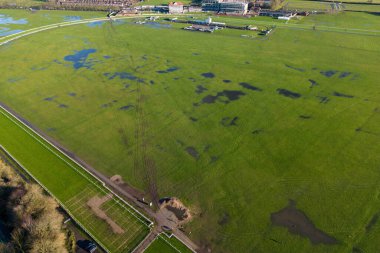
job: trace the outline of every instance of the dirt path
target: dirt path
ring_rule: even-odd
[[[112,194],[108,194],[107,196],[101,197],[96,196],[88,200],[87,204],[97,217],[107,222],[110,227],[111,227],[113,232],[116,234],[123,234],[125,231],[109,217],[107,215],[100,207],[103,204],[112,198]]]

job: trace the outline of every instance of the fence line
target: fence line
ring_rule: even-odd
[[[193,252],[196,253],[198,253],[191,248],[193,247],[191,247],[185,242],[178,237],[173,233],[172,232],[169,236],[167,233],[163,232],[158,235],[161,235],[163,233],[166,237],[170,238],[173,237],[173,236],[183,244]]]
[[[67,164],[82,176],[93,185],[100,190],[105,193],[107,192],[77,169],[56,153],[48,147],[42,142],[25,129],[22,127],[25,126],[31,131],[57,150],[62,154],[73,162],[89,174],[95,179],[101,183],[104,188],[117,197],[116,203],[126,210],[141,222],[150,228],[155,224],[133,207],[127,202],[105,185],[105,183],[95,176],[81,165],[59,149],[52,144],[45,138],[31,128],[10,112],[2,105],[0,105],[0,113],[5,116],[18,126],[29,135],[36,140],[46,148],[53,154]],[[57,197],[53,194],[36,178],[14,157],[0,144],[0,148],[10,157],[35,181],[47,192],[55,199],[83,230],[95,240],[107,253],[111,252],[101,241],[88,230],[85,227],[69,210]],[[122,204],[123,203],[130,207],[137,213],[143,217],[150,224],[148,225]],[[16,122],[1,110],[1,109],[9,114],[18,121]],[[18,122],[20,122],[23,125],[20,126]],[[119,200],[122,202],[121,204]]]
[[[5,36],[1,38],[2,42],[0,42],[0,46],[1,46],[8,43],[12,41],[35,33],[40,32],[51,29],[68,26],[80,24],[84,24],[98,21],[117,20],[129,19],[139,17],[139,16],[125,16],[127,17],[123,17],[101,18],[97,18],[80,20],[74,21],[70,21],[52,24],[47,25],[38,27],[32,28],[28,30],[13,34]],[[140,16],[142,17],[151,16],[155,16],[159,14],[141,14]],[[5,39],[9,37],[10,39],[3,41]]]
[[[58,148],[53,144],[48,141],[48,140],[33,129],[20,120],[17,116],[14,115],[7,109],[2,105],[0,105],[0,108],[5,111],[14,118],[20,123],[43,140],[52,147],[57,150],[67,158],[78,166],[86,172],[93,178],[97,181],[101,183],[104,188],[117,197],[117,199],[125,204],[145,219],[145,220],[149,222],[148,228],[149,227],[153,226],[153,222],[127,202],[112,190],[101,180],[91,172],[84,167],[65,153]],[[71,164],[69,163],[45,144],[38,139],[27,131],[21,126],[11,118],[7,115],[0,111],[1,113],[22,129],[29,135],[36,140],[53,154],[72,168],[100,190],[104,193],[107,193],[101,187],[91,180],[80,171]],[[146,224],[141,219],[134,214],[127,208],[122,205],[121,206],[134,216],[144,224]]]
[[[98,244],[108,253],[110,253],[109,249],[102,244],[99,239],[95,236],[83,226],[79,220],[75,217],[63,203],[53,194],[36,178],[14,157],[10,154],[10,152],[1,145],[0,144],[0,149],[2,149],[5,153],[8,156],[15,162],[20,166],[20,168],[26,172],[29,176],[47,192],[51,196],[57,201],[60,205],[70,216],[84,231],[94,239],[95,239]]]
[[[173,233],[169,235],[168,236],[165,232],[161,232],[157,237],[160,237],[161,238],[173,248],[178,252],[181,253],[183,253],[179,250],[163,237],[162,234],[163,234],[170,239],[171,238],[174,236],[174,237],[187,247],[191,251],[195,253],[197,252],[195,251],[190,247],[183,241],[179,238]]]

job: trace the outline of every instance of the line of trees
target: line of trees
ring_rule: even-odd
[[[63,253],[68,253],[66,233],[62,227],[63,221],[63,217],[57,210],[58,205],[54,200],[43,192],[42,188],[35,184],[30,183],[26,183],[8,166],[0,159],[0,220],[1,222],[0,231],[4,238],[0,242],[0,252],[5,253],[14,253],[18,252],[31,253],[46,253],[50,252]]]

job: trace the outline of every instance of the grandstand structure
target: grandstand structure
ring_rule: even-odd
[[[137,1],[133,0],[52,0],[57,4],[61,6],[67,5],[68,6],[101,6],[120,7],[126,7],[130,6]]]
[[[209,12],[213,12],[223,14],[238,14],[243,15],[247,13],[248,9],[248,3],[244,0],[203,0],[202,3],[202,11]]]

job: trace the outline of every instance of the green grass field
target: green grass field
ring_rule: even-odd
[[[312,16],[277,27],[270,36],[247,39],[225,31],[208,34],[129,23],[105,23],[91,26],[81,25],[41,32],[1,47],[0,100],[15,110],[40,129],[107,176],[120,174],[125,181],[142,190],[157,186],[159,196],[177,196],[196,212],[193,221],[185,228],[196,242],[219,252],[352,252],[353,248],[368,252],[376,252],[379,248],[380,223],[371,221],[380,210],[379,165],[379,123],[378,63],[380,56],[380,38],[375,31],[369,35],[354,34],[344,28],[375,30],[380,24],[376,15],[360,13],[346,13],[333,16]],[[289,233],[287,229],[271,224],[271,214],[287,206],[289,199],[295,200],[298,206],[319,229],[336,238],[337,244],[312,244],[308,238]],[[3,129],[0,136],[16,146],[10,152],[18,157],[28,156],[31,161],[40,155],[23,154],[14,137],[21,133],[6,134]],[[321,26],[338,27],[340,32],[312,30],[315,23]],[[72,204],[72,195],[65,189],[65,200]],[[54,165],[44,163],[36,167],[50,168]],[[69,182],[84,187],[71,176]],[[56,191],[62,191],[62,185],[52,185]],[[260,24],[273,22],[260,19]],[[236,22],[247,23],[246,19]]]
[[[30,29],[46,25],[71,21],[87,19],[87,18],[106,17],[106,13],[102,12],[89,12],[67,11],[50,11],[42,10],[34,12],[27,10],[14,10],[0,9],[0,39],[5,36],[10,35],[16,32],[24,31]]]
[[[285,8],[291,10],[295,10],[318,11],[323,11],[332,12],[334,7],[330,6],[334,1],[325,1],[303,0],[290,0],[285,3]],[[380,12],[380,6],[378,0],[373,1],[370,3],[367,1],[360,1],[348,0],[341,4],[341,10],[348,11],[356,11],[363,12],[376,13]],[[341,3],[336,1],[335,1],[336,3]]]
[[[166,0],[146,0],[144,1],[138,2],[137,6],[138,5],[166,5],[174,1]],[[182,3],[186,4],[190,4],[193,2],[190,0],[185,0],[180,2],[182,2]]]
[[[124,204],[115,197],[108,200],[103,204],[99,208],[107,214],[123,231],[122,233],[115,233],[105,221],[97,217],[94,212],[89,209],[87,202],[94,197],[103,197],[110,192],[91,176],[77,165],[40,138],[30,130],[18,122],[2,109],[0,111],[0,144],[35,178],[62,203],[66,210],[70,212],[75,219],[86,228],[92,236],[108,250],[112,252],[129,252],[133,250],[147,234],[149,230],[148,226],[149,222],[128,206]]]

